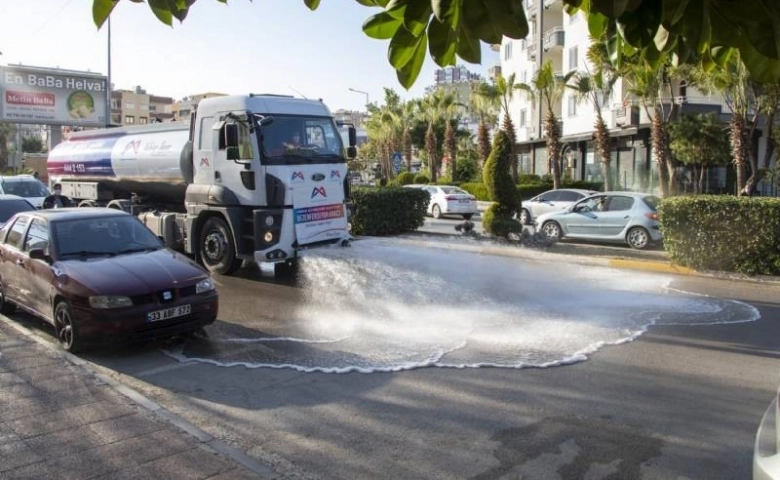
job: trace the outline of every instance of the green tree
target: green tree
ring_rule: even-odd
[[[555,74],[551,61],[547,60],[535,73],[531,83],[521,83],[516,86],[525,92],[541,109],[542,105],[546,111],[543,126],[546,142],[548,162],[553,178],[553,189],[561,188],[562,180],[560,131],[558,118],[555,113],[555,109],[560,103],[566,85],[575,72],[570,72],[562,76]]]
[[[16,133],[16,124],[4,123],[0,122],[0,172],[4,172],[8,168],[10,157],[13,152],[9,151],[8,147],[8,143],[11,138],[13,138]]]
[[[478,149],[480,157],[480,164],[483,165],[490,154],[491,147],[490,140],[490,131],[497,121],[499,104],[499,98],[497,90],[495,86],[483,81],[478,83],[474,84],[470,97],[470,103],[472,111],[478,116],[479,120],[477,138]]]
[[[417,116],[426,124],[425,137],[425,149],[431,173],[431,182],[436,183],[438,178],[440,166],[440,156],[438,150],[439,142],[436,133],[436,129],[437,125],[445,121],[448,109],[450,109],[455,102],[454,96],[442,90],[437,90],[428,94],[422,99],[417,102]]]
[[[503,114],[502,129],[507,135],[507,140],[509,143],[509,155],[512,160],[511,162],[510,169],[513,182],[517,185],[518,179],[518,168],[516,159],[515,148],[517,140],[515,128],[509,110],[509,106],[514,96],[514,94],[519,88],[515,81],[516,77],[514,73],[505,78],[500,74],[497,78],[494,86],[496,95]]]
[[[22,151],[28,153],[41,153],[45,152],[45,146],[41,138],[37,136],[27,136],[22,139]]]
[[[591,35],[596,39],[607,33],[611,60],[619,66],[624,55],[638,54],[645,59],[658,58],[660,53],[671,53],[681,62],[697,63],[708,69],[724,61],[724,56],[734,49],[738,50],[752,76],[763,83],[780,80],[780,50],[776,41],[780,36],[780,2],[765,0],[663,0],[562,0],[570,12],[578,9],[584,12]],[[360,5],[382,9],[364,22],[363,30],[369,37],[388,41],[388,61],[396,71],[400,84],[407,88],[414,84],[428,53],[439,66],[455,65],[459,58],[471,63],[481,63],[481,43],[500,44],[503,37],[521,39],[527,36],[529,29],[523,3],[518,0],[486,0],[475,2],[430,0],[356,0]],[[183,21],[196,0],[149,0],[151,11],[163,24],[172,25],[174,18]],[[93,20],[98,27],[102,26],[118,2],[114,0],[93,0]],[[316,10],[321,0],[302,0],[309,9]]]
[[[685,115],[670,124],[670,147],[677,159],[691,168],[693,175],[692,181],[694,193],[703,193],[707,169],[711,166],[727,164],[731,159],[729,152],[729,140],[724,134],[726,126],[720,123],[714,114],[698,114],[694,115]]]
[[[494,202],[483,215],[483,227],[487,233],[506,238],[511,233],[519,233],[522,229],[522,225],[513,218],[518,211],[520,202],[519,196],[513,180],[510,175],[510,164],[513,160],[510,156],[511,149],[509,136],[503,131],[498,131],[494,138],[492,151],[483,169],[483,181],[486,187],[490,199]]]

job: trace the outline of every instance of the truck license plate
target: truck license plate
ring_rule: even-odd
[[[147,315],[147,320],[150,322],[165,320],[182,316],[187,315],[191,313],[191,304],[186,304],[175,307],[149,312]]]

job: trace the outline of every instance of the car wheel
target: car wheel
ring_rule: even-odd
[[[55,331],[59,342],[63,349],[72,353],[76,353],[82,350],[83,346],[78,333],[78,329],[69,304],[65,301],[59,301],[55,308],[54,315]]]
[[[631,248],[638,249],[643,249],[647,247],[650,243],[650,236],[647,230],[641,227],[634,227],[629,230],[626,236],[626,241]]]
[[[4,288],[0,282],[0,313],[6,315],[14,313],[16,309],[15,305],[9,301],[7,299],[4,292]]]
[[[209,272],[224,275],[228,275],[232,273],[241,266],[242,261],[236,258],[236,253],[235,246],[232,234],[224,221],[218,217],[211,217],[206,222],[201,232],[199,253],[203,264]]]
[[[432,210],[432,214],[434,218],[439,219],[442,217],[441,207],[440,209],[439,205],[433,205]]]
[[[531,216],[529,211],[525,209],[521,209],[520,213],[519,218],[520,223],[524,225],[529,225],[531,222]]]
[[[464,220],[470,220],[473,216],[473,214],[463,214],[462,216]]]
[[[548,238],[552,240],[557,241],[561,239],[562,235],[561,227],[557,222],[553,221],[547,221],[542,225],[541,230],[545,235]]]

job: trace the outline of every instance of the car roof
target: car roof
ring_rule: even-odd
[[[0,194],[0,201],[7,200],[23,200],[28,201],[25,198],[17,195],[11,194]]]
[[[22,213],[22,215],[34,216],[45,219],[49,221],[64,221],[91,218],[107,218],[126,215],[131,216],[126,212],[112,208],[94,207],[71,207],[67,208],[45,209]]]
[[[0,182],[11,182],[30,181],[32,180],[41,181],[32,175],[26,174],[21,174],[19,175],[11,175],[13,176],[0,175]]]

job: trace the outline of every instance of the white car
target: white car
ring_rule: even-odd
[[[753,480],[780,480],[780,389],[763,416],[758,429],[755,441],[753,463]]]
[[[0,194],[7,194],[14,195],[25,198],[37,208],[40,209],[45,198],[52,194],[48,188],[38,179],[31,175],[25,174],[20,175],[8,176],[0,176]]]
[[[424,185],[415,184],[405,186],[408,188],[420,188],[430,193],[430,201],[428,206],[427,213],[438,219],[445,215],[459,215],[466,220],[470,220],[478,211],[477,201],[475,196],[460,188],[455,186],[437,185]]]
[[[530,199],[522,202],[518,220],[524,225],[528,225],[533,224],[534,220],[540,215],[554,211],[564,210],[574,203],[584,198],[597,193],[597,191],[582,189],[565,189],[559,189],[549,190]]]

